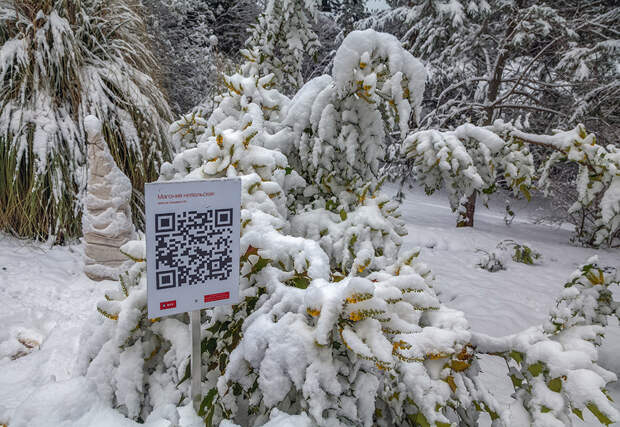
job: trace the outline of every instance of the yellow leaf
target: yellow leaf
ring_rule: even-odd
[[[455,392],[457,387],[455,383],[454,378],[451,376],[447,376],[445,380],[448,384],[453,392]]]
[[[315,317],[320,315],[320,310],[317,309],[313,309],[309,307],[307,309],[307,313],[311,315],[311,316],[315,316]]]
[[[349,319],[353,321],[358,321],[362,319],[362,316],[358,313],[360,312],[351,312],[349,315]]]
[[[459,372],[466,370],[470,365],[468,362],[459,360],[453,360],[451,363],[451,367],[454,371]]]

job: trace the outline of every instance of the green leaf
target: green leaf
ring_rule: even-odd
[[[219,365],[220,371],[222,375],[224,374],[227,362],[227,355],[224,353],[222,353],[219,358]]]
[[[594,414],[601,424],[608,425],[610,425],[612,422],[606,415],[602,413],[595,403],[591,402],[586,405],[589,410]]]
[[[216,388],[212,388],[203,399],[201,403],[199,408],[198,415],[202,417],[203,416],[205,415],[205,408],[211,408],[213,404],[214,397],[215,397],[217,393],[217,389]]]
[[[482,193],[487,194],[491,194],[496,191],[496,187],[494,183],[492,185],[486,188],[482,189]]]
[[[509,353],[510,357],[520,364],[523,362],[523,354],[517,351],[514,350]]]
[[[540,361],[536,363],[531,365],[527,368],[530,373],[535,377],[539,375],[543,372],[543,365]]]
[[[519,378],[518,378],[514,375],[510,375],[510,377],[514,387],[517,388],[521,387],[523,380]]]
[[[551,411],[551,409],[543,405],[541,408],[541,412],[544,413],[552,412]]]
[[[523,184],[519,187],[520,189],[520,190],[524,195],[528,202],[531,201],[531,195],[526,185],[524,184]]]
[[[582,411],[581,410],[577,408],[573,408],[572,411],[575,415],[583,421],[584,420]]]
[[[271,260],[272,259],[268,259],[260,257],[258,261],[252,266],[252,268],[250,272],[246,277],[248,277],[259,272],[265,267],[268,265]]]
[[[419,412],[415,415],[414,422],[414,423],[422,427],[431,427],[428,421],[424,415],[420,412]]]
[[[219,329],[221,325],[221,323],[219,322],[215,322],[215,323],[212,327],[208,328],[207,327],[207,331],[212,332],[210,333],[215,334]]]
[[[233,395],[235,396],[239,396],[242,392],[243,390],[240,384],[236,383],[234,383],[232,387],[233,391]]]
[[[285,175],[289,175],[291,174],[293,169],[290,167],[286,167],[285,170]]]
[[[549,389],[557,393],[559,393],[561,391],[562,387],[562,381],[560,377],[559,377],[549,381],[548,385]]]
[[[500,418],[497,412],[491,410],[487,408],[487,411],[490,416],[491,420],[493,421]]]
[[[215,406],[212,406],[208,413],[206,418],[205,419],[205,427],[212,427],[213,425],[213,418],[215,410]]]
[[[185,372],[183,377],[177,385],[178,386],[181,384],[190,377],[191,373],[191,368],[190,357],[188,357],[188,362],[185,369]]]
[[[259,298],[258,296],[254,296],[250,297],[246,297],[245,300],[247,305],[248,311],[248,312],[252,312],[254,309]]]
[[[305,289],[309,286],[310,282],[310,278],[306,276],[296,276],[290,281],[292,282],[294,287],[301,289]]]
[[[342,221],[345,221],[347,218],[347,214],[344,209],[341,209],[340,212],[340,217]]]
[[[210,338],[208,339],[203,339],[201,343],[201,351],[202,353],[206,352],[211,353],[215,350],[217,345],[217,341],[216,338]]]
[[[434,424],[438,427],[450,427],[451,425],[452,424],[448,423],[438,421]]]

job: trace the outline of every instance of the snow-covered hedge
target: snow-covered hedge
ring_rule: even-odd
[[[162,167],[161,181],[239,176],[242,182],[240,303],[231,307],[219,307],[202,313],[202,364],[203,398],[199,414],[209,426],[227,418],[241,425],[260,425],[285,412],[320,425],[456,425],[459,421],[474,425],[482,411],[498,423],[510,424],[510,414],[497,403],[478,375],[477,353],[491,353],[504,357],[518,353],[520,371],[509,373],[519,379],[519,402],[534,423],[547,425],[565,420],[573,409],[587,408],[615,421],[620,415],[607,402],[602,387],[616,377],[596,365],[596,347],[587,340],[600,330],[600,317],[585,316],[579,325],[568,324],[559,332],[536,329],[517,336],[497,339],[472,333],[462,313],[442,305],[434,289],[435,279],[427,266],[417,260],[418,251],[400,252],[400,236],[404,233],[396,205],[381,193],[380,184],[372,175],[378,153],[385,141],[384,126],[407,132],[402,113],[419,110],[424,75],[418,61],[402,50],[394,37],[372,31],[350,33],[336,55],[333,74],[310,81],[291,102],[281,104],[288,112],[282,129],[273,132],[268,128],[277,121],[265,92],[271,80],[248,65],[243,75],[229,77],[230,87],[192,147],[178,153],[173,162]],[[132,418],[179,420],[178,405],[188,404],[188,316],[180,315],[149,321],[146,317],[146,285],[143,242],[134,242],[122,249],[137,262],[97,308],[105,317],[85,338],[83,366],[108,402]],[[613,308],[609,299],[597,298],[598,312],[610,314]],[[575,383],[583,378],[589,386],[577,396]],[[610,277],[595,275],[602,290],[610,284]]]

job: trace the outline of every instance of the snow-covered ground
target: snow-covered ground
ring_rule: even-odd
[[[81,246],[51,247],[0,235],[0,380],[0,424],[11,426],[138,426],[100,402],[92,383],[78,375],[77,358],[80,334],[84,326],[96,316],[95,305],[111,282],[94,283],[82,273]],[[438,280],[437,287],[445,304],[465,312],[473,330],[497,336],[509,334],[543,322],[569,274],[595,253],[602,264],[620,267],[620,250],[593,250],[569,245],[569,229],[533,224],[533,205],[515,207],[517,217],[509,228],[503,222],[503,204],[488,209],[479,206],[474,229],[455,229],[455,216],[450,212],[445,195],[428,197],[418,189],[408,193],[401,210],[410,231],[404,242],[404,248],[421,246],[421,258],[430,265]],[[492,249],[504,238],[529,244],[544,255],[541,265],[529,266],[509,261],[505,271],[490,273],[476,266],[479,255],[475,249]],[[620,328],[615,320],[608,329],[600,357],[603,366],[620,375]],[[490,387],[507,396],[511,390],[502,360],[482,359],[483,375]],[[620,387],[617,383],[609,386],[615,402],[620,402]],[[586,418],[586,424],[596,425],[594,417]],[[307,420],[296,420],[299,427]],[[146,424],[165,426],[155,422]]]

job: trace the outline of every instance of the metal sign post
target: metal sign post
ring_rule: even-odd
[[[191,343],[192,347],[191,358],[191,397],[195,411],[198,413],[200,404],[201,392],[201,342],[200,319],[200,310],[190,312]]]
[[[239,296],[239,266],[241,182],[239,178],[195,181],[183,181],[146,184],[145,191],[147,277],[147,296],[148,316],[151,319],[190,311],[191,344],[191,397],[197,412],[201,394],[201,350],[200,309],[237,303]]]

